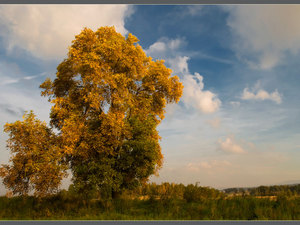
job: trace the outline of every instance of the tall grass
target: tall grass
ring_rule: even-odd
[[[152,184],[133,191],[126,191],[119,199],[105,198],[100,198],[101,195],[90,195],[89,199],[71,190],[67,191],[63,190],[58,194],[43,198],[36,198],[32,196],[21,196],[9,198],[5,197],[0,197],[0,219],[3,220],[76,220],[300,220],[300,199],[298,195],[288,196],[283,193],[278,194],[275,198],[257,198],[261,196],[242,195],[244,196],[230,196],[212,188],[200,187],[196,185],[172,185],[168,184],[158,185]]]
[[[37,199],[33,197],[14,197],[9,199],[5,197],[0,197],[0,218],[3,220],[9,220],[13,219],[22,220],[30,220],[34,219],[49,220],[142,220],[258,220],[296,220],[300,219],[300,199],[282,200],[257,199],[253,197],[234,197],[230,199],[209,199],[189,202],[185,200],[175,199],[160,200],[150,199],[146,200],[130,199],[99,200],[89,201],[84,204],[83,199],[62,198],[58,195],[43,199]]]

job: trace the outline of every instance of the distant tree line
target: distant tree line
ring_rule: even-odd
[[[161,184],[151,183],[147,183],[136,188],[132,190],[125,191],[121,197],[128,199],[132,199],[149,200],[149,199],[156,200],[168,200],[172,199],[185,200],[188,202],[199,201],[206,199],[217,199],[226,196],[222,191],[209,187],[203,187],[196,184],[190,184],[186,185],[165,182]],[[86,193],[76,187],[75,185],[71,184],[69,187],[68,191],[63,190],[62,192],[68,193],[72,195],[80,195],[86,199],[101,199],[106,200],[111,197],[109,189],[96,190],[88,190]]]
[[[227,194],[243,195],[260,196],[276,196],[280,195],[293,196],[300,195],[300,184],[294,184],[292,185],[278,185],[266,186],[262,186],[250,188],[229,188],[222,190]]]

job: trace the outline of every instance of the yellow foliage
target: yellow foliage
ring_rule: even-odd
[[[164,60],[154,61],[146,55],[135,36],[129,34],[127,38],[116,32],[114,27],[101,27],[95,32],[90,29],[86,28],[73,40],[72,45],[69,49],[68,56],[57,68],[56,80],[52,81],[48,79],[40,86],[43,90],[41,94],[49,97],[49,101],[54,104],[51,110],[51,125],[60,130],[61,148],[70,161],[75,181],[86,183],[94,183],[100,186],[105,183],[113,186],[115,190],[122,186],[128,186],[130,182],[144,180],[161,168],[163,156],[158,142],[160,138],[156,129],[157,126],[164,117],[166,104],[179,101],[182,94],[183,85],[179,81],[179,77],[171,75],[172,71],[164,65]]]
[[[61,179],[65,176],[65,172],[66,167],[60,162],[62,158],[61,150],[57,145],[57,141],[55,136],[45,123],[35,118],[34,114],[31,112],[23,115],[23,121],[17,121],[13,123],[7,123],[4,127],[4,131],[9,134],[9,138],[7,141],[7,146],[13,154],[10,160],[11,165],[3,165],[0,169],[0,177],[4,177],[3,182],[7,188],[11,189],[13,194],[26,194],[33,189],[36,196],[43,196],[55,192],[60,184]]]

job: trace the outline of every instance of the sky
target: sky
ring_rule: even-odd
[[[0,164],[7,164],[11,153],[6,147],[7,134],[3,132],[4,123],[21,120],[24,111],[33,110],[39,119],[49,122],[50,103],[40,93],[39,85],[48,77],[54,80],[57,65],[65,58],[72,40],[85,26],[94,30],[102,26],[115,26],[117,31],[126,36],[131,33],[137,37],[146,54],[154,59],[164,59],[166,66],[172,69],[172,75],[177,75],[184,86],[183,94],[178,104],[171,104],[166,107],[166,117],[158,127],[164,159],[164,164],[158,176],[151,176],[150,181],[158,183],[169,182],[186,184],[200,182],[200,185],[217,188],[238,187],[278,184],[300,180],[300,97],[300,52],[300,5],[0,5]],[[0,185],[0,194],[6,193],[4,186]],[[62,184],[67,189],[70,177]]]

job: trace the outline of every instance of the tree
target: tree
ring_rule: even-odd
[[[10,135],[7,141],[7,147],[10,148],[12,155],[10,161],[13,165],[3,165],[0,169],[0,176],[4,178],[3,181],[6,187],[12,190],[13,194],[27,195],[29,191],[34,190],[34,194],[38,196],[43,196],[55,192],[58,188],[62,179],[66,175],[65,171],[66,167],[61,161],[62,153],[57,143],[58,143],[57,138],[50,128],[47,127],[45,122],[43,123],[35,117],[32,111],[23,115],[23,121],[17,121],[13,123],[6,123],[3,130]]]
[[[74,184],[84,190],[95,186],[100,189],[109,187],[115,193],[135,186],[147,180],[149,176],[157,172],[161,166],[163,157],[161,151],[157,126],[164,117],[166,103],[179,102],[183,87],[177,76],[171,76],[171,70],[167,68],[162,60],[153,61],[151,57],[147,57],[141,46],[136,43],[140,40],[130,34],[126,38],[115,31],[114,27],[101,27],[95,32],[86,28],[77,36],[69,50],[68,56],[57,68],[56,80],[52,81],[48,79],[40,86],[43,90],[41,95],[49,97],[49,101],[54,104],[51,110],[51,126],[59,129],[64,152],[72,170]]]

